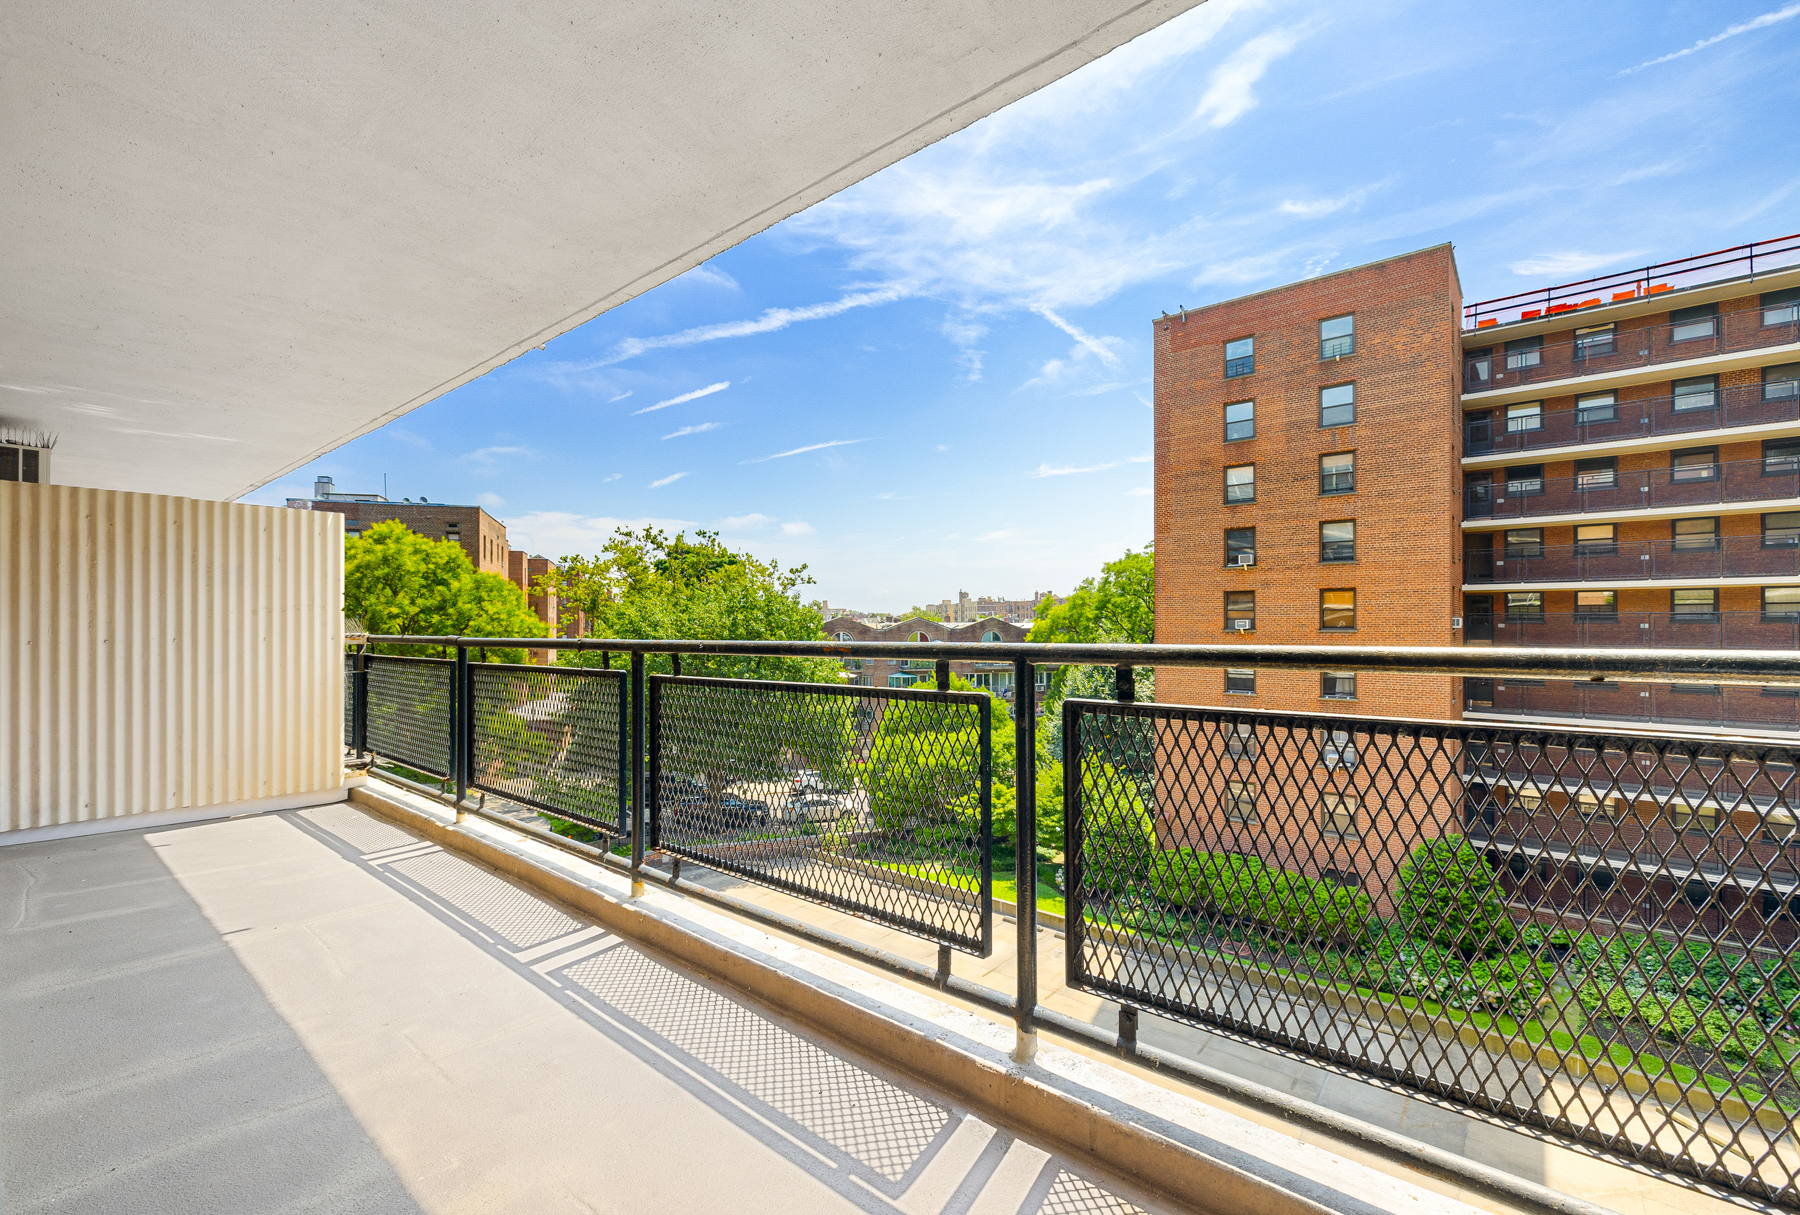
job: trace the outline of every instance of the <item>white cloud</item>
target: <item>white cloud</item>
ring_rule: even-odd
[[[769,308],[757,318],[695,327],[672,334],[624,339],[605,358],[566,368],[565,373],[584,371],[612,365],[653,350],[677,348],[728,338],[775,332],[798,322],[829,318],[855,308],[881,305],[905,298],[914,292],[906,284],[890,284],[876,289],[854,292],[835,301],[796,308]]]
[[[975,348],[975,344],[987,333],[987,326],[967,315],[952,314],[946,316],[941,331],[960,349],[959,360],[965,368],[967,382],[978,382],[981,378],[985,351]]]
[[[1122,364],[1115,347],[1124,345],[1122,339],[1115,337],[1094,337],[1062,318],[1049,308],[1041,305],[1032,310],[1076,340],[1077,348],[1091,353],[1110,369],[1117,370]]]
[[[635,411],[629,416],[636,416],[695,400],[731,388],[731,381],[722,381],[687,393],[658,402],[650,406]]]
[[[944,444],[938,444],[934,450],[938,452],[946,452],[951,450],[950,445]]]
[[[491,446],[465,453],[458,458],[490,469],[494,462],[503,457],[512,456],[523,458],[530,458],[536,455],[535,450],[522,446]]]
[[[1336,213],[1347,208],[1358,209],[1369,195],[1387,184],[1390,179],[1351,189],[1338,196],[1305,200],[1288,199],[1281,202],[1276,209],[1278,213],[1303,218],[1319,218]]]
[[[816,529],[809,523],[802,521],[794,521],[781,524],[781,530],[784,535],[795,536],[816,534]]]
[[[677,481],[689,475],[689,472],[678,472],[648,484],[648,488],[653,489],[664,487]]]
[[[744,465],[765,462],[824,449],[857,444],[871,440],[866,439],[828,441],[801,447],[763,457],[738,462]]]
[[[632,397],[634,390],[628,390],[625,392],[609,398],[608,403],[614,403]]]
[[[515,547],[546,554],[596,554],[618,529],[639,530],[648,527],[674,532],[694,527],[694,521],[664,517],[623,518],[604,516],[584,516],[572,513],[540,511],[509,519],[507,523],[509,539]]]
[[[772,517],[759,513],[752,513],[747,515],[728,517],[722,520],[720,524],[721,529],[730,531],[751,530],[763,527],[774,521]]]
[[[433,445],[429,440],[406,428],[395,425],[391,425],[385,428],[387,433],[407,444],[422,449],[430,449]]]
[[[1194,117],[1214,128],[1221,128],[1231,124],[1258,104],[1252,90],[1274,60],[1292,51],[1308,30],[1305,25],[1264,33],[1244,44],[1213,72],[1208,87],[1195,110]]]
[[[1042,462],[1037,470],[1027,475],[1035,478],[1043,478],[1082,474],[1109,470],[1128,464],[1148,463],[1153,457],[1149,454],[1143,454],[1122,459],[1086,466],[1066,466],[1056,467]]]
[[[704,433],[721,428],[725,424],[717,422],[709,422],[704,424],[692,425],[680,428],[674,432],[661,437],[665,440],[695,434]]]
[[[1151,487],[1145,486],[1139,486],[1126,491],[1127,496],[1137,497],[1150,496],[1153,492]]]
[[[678,277],[678,281],[689,281],[734,290],[740,290],[740,284],[728,273],[710,263],[706,263],[696,267]]]
[[[622,477],[622,473],[614,473],[602,478],[602,484],[621,479]]]
[[[476,503],[490,509],[497,509],[505,504],[505,499],[493,492],[483,492],[476,495]]]
[[[1579,274],[1647,256],[1646,251],[1637,250],[1614,253],[1590,253],[1571,251],[1541,255],[1512,263],[1508,266],[1515,274],[1526,276],[1562,276]]]
[[[1760,15],[1750,20],[1729,26],[1721,33],[1699,40],[1691,46],[1624,70],[1619,75],[1625,75],[1689,55],[1732,37],[1766,27],[1800,15],[1800,3],[1794,3],[1783,8]]]

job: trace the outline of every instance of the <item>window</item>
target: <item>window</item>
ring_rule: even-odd
[[[1033,686],[1035,691],[1041,693],[1048,690],[1050,682],[1051,672],[1049,668],[1042,666],[1033,666],[1034,673]]]
[[[1675,830],[1710,833],[1716,830],[1718,825],[1718,806],[1702,803],[1698,808],[1679,798],[1670,800],[1668,806]]]
[[[1225,503],[1230,504],[1251,502],[1255,500],[1255,465],[1240,465],[1227,467],[1224,472],[1225,492]]]
[[[888,681],[888,686],[894,688],[908,688],[921,681],[924,677],[919,675],[900,673],[889,674]]]
[[[1509,805],[1527,814],[1533,814],[1542,809],[1544,798],[1542,791],[1530,786],[1516,789],[1509,800]]]
[[[1717,404],[1717,376],[1700,376],[1674,380],[1672,386],[1672,412],[1683,413],[1714,409]]]
[[[865,664],[863,659],[851,658],[843,661],[844,668],[848,670],[862,670]]]
[[[1004,639],[998,630],[989,630],[983,634],[982,642],[998,642]]]
[[[1616,465],[1616,457],[1579,459],[1575,463],[1575,483],[1578,491],[1586,491],[1612,489],[1617,486]]]
[[[1252,722],[1242,721],[1227,726],[1226,750],[1228,755],[1237,758],[1255,758],[1258,753],[1258,743]],[[1237,672],[1237,674],[1250,676],[1253,684],[1254,680],[1254,672]]]
[[[1572,806],[1583,817],[1595,817],[1605,812],[1609,799],[1604,800],[1594,794],[1587,792],[1579,792],[1574,795]]]
[[[1606,325],[1575,329],[1573,357],[1576,362],[1584,361],[1589,358],[1614,354],[1616,349],[1615,336],[1615,325],[1610,323]]]
[[[1468,708],[1492,708],[1494,703],[1494,682],[1492,678],[1478,678],[1472,677],[1463,679],[1465,703]]]
[[[1789,621],[1800,620],[1800,587],[1764,587],[1762,591],[1762,616],[1765,621]]]
[[[1537,496],[1544,493],[1543,464],[1538,464],[1518,466],[1510,466],[1505,469],[1505,495],[1511,497]]]
[[[1670,311],[1670,342],[1684,342],[1712,338],[1716,335],[1718,310],[1717,304],[1706,304]]]
[[[1491,386],[1492,364],[1492,348],[1485,350],[1467,352],[1465,356],[1465,391],[1478,391]]]
[[[1228,781],[1226,787],[1225,811],[1227,819],[1234,822],[1253,824],[1257,821],[1256,804],[1256,787],[1254,782],[1240,781]]]
[[[1719,522],[1716,517],[1704,518],[1677,519],[1672,521],[1672,546],[1675,551],[1705,551],[1716,550],[1719,546]]]
[[[1762,313],[1762,325],[1766,327],[1784,324],[1793,324],[1800,320],[1800,288],[1791,288],[1786,290],[1761,294],[1760,302]]]
[[[1792,475],[1800,471],[1800,439],[1764,440],[1763,447],[1763,475]]]
[[[1543,603],[1543,596],[1541,592],[1510,592],[1506,594],[1505,615],[1508,620],[1542,620],[1544,616]]]
[[[1793,400],[1800,397],[1800,362],[1764,367],[1762,375],[1762,397],[1763,401],[1780,400]]]
[[[1227,591],[1224,596],[1225,610],[1225,629],[1233,631],[1243,631],[1255,629],[1255,593],[1251,591]]]
[[[1321,677],[1321,698],[1351,700],[1356,699],[1356,673],[1324,672]]]
[[[1341,384],[1320,389],[1320,427],[1325,428],[1353,424],[1355,420],[1355,384]]]
[[[1254,373],[1254,337],[1247,337],[1226,342],[1224,348],[1225,359],[1224,372],[1225,378],[1234,378]]]
[[[1325,563],[1350,562],[1356,560],[1355,543],[1355,521],[1336,521],[1320,523],[1320,561]]]
[[[1718,592],[1716,588],[1677,588],[1672,591],[1671,611],[1674,616],[1688,618],[1715,618],[1718,611]]]
[[[1345,315],[1320,321],[1320,359],[1338,358],[1354,352],[1354,315]]]
[[[1717,480],[1719,473],[1716,447],[1677,450],[1671,453],[1670,481],[1675,484],[1697,483]]]
[[[1321,827],[1326,833],[1347,836],[1358,835],[1356,822],[1358,799],[1354,795],[1331,793],[1322,794],[1321,815]]]
[[[1612,555],[1617,552],[1616,535],[1616,524],[1598,524],[1596,525],[1580,525],[1575,528],[1575,548],[1578,556],[1589,556]]]
[[[1613,618],[1617,617],[1616,592],[1609,590],[1581,590],[1576,592],[1576,614],[1580,616]]]
[[[1363,877],[1355,870],[1347,870],[1331,868],[1321,869],[1321,879],[1347,889],[1363,889]]]
[[[1609,392],[1581,396],[1576,399],[1576,421],[1578,425],[1586,425],[1613,422],[1617,420],[1617,404],[1615,394]]]
[[[1252,400],[1226,404],[1224,409],[1225,425],[1225,442],[1233,442],[1255,438],[1255,404]]]
[[[846,632],[839,631],[834,634],[833,639],[839,642],[849,642],[853,640],[852,636]]]
[[[1522,558],[1537,558],[1543,556],[1543,531],[1540,527],[1526,529],[1509,529],[1504,534],[1504,555],[1507,559]]]
[[[1320,629],[1325,630],[1351,630],[1356,628],[1355,589],[1330,589],[1320,591]]]
[[[1670,691],[1675,694],[1686,695],[1701,695],[1715,697],[1722,695],[1719,685],[1703,685],[1683,683],[1670,684]]]
[[[1800,544],[1800,512],[1791,511],[1762,514],[1762,548],[1792,547]]]
[[[1328,495],[1355,492],[1355,462],[1354,453],[1346,452],[1320,456],[1320,495]]]
[[[1009,671],[989,671],[985,672],[970,672],[966,678],[974,686],[990,690],[997,693],[1003,693],[1013,686],[1013,673]]]
[[[1332,730],[1327,733],[1322,731],[1321,744],[1322,764],[1328,768],[1354,769],[1358,763],[1358,752],[1352,741],[1350,733],[1345,730]]]
[[[1529,402],[1506,406],[1506,430],[1508,434],[1540,430],[1543,424],[1541,402]]]
[[[1256,695],[1256,679],[1254,670],[1227,669],[1225,673],[1225,692],[1229,694],[1244,695]]]
[[[1514,371],[1541,365],[1543,340],[1541,336],[1510,340],[1505,345],[1505,363],[1507,371]]]
[[[1255,561],[1255,528],[1235,528],[1225,530],[1225,563],[1227,567],[1237,567],[1253,565]]]

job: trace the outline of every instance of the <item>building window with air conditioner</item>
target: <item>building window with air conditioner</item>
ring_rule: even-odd
[[[1252,566],[1255,562],[1255,528],[1243,528],[1225,529],[1225,564],[1228,568]]]
[[[1231,591],[1225,593],[1224,628],[1229,631],[1249,631],[1255,628],[1255,591]]]

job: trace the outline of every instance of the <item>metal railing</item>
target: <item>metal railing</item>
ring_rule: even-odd
[[[1532,465],[1527,473],[1515,467],[1496,471],[1492,482],[1465,482],[1465,519],[1508,519],[1591,513],[1614,513],[1641,510],[1800,498],[1800,468],[1791,458],[1773,456],[1766,459],[1671,465],[1650,470],[1628,471],[1606,468],[1551,479],[1541,476],[1541,465]]]
[[[1465,549],[1464,580],[1468,583],[1590,582],[1607,584],[1652,579],[1784,578],[1800,576],[1800,543],[1770,542],[1759,535],[1674,540],[1622,541],[1582,545],[1542,545],[1471,547]]]
[[[1137,1042],[1143,1009],[1625,1157],[1745,1194],[1799,1206],[1800,871],[1788,846],[1800,800],[1791,745],[1729,737],[1707,739],[1135,703],[1136,667],[1244,667],[1643,683],[1755,680],[1800,693],[1800,654],[1735,651],[1604,652],[1317,646],[1195,646],[540,640],[528,647],[605,652],[601,671],[470,663],[469,647],[528,648],[523,640],[369,637],[367,643],[446,646],[451,661],[357,656],[348,670],[352,743],[420,773],[447,748],[446,797],[460,813],[480,811],[466,791],[488,789],[593,835],[592,859],[716,902],[1012,1014],[1021,1062],[1030,1060],[1039,1028],[1091,1042],[1541,1210],[1573,1208],[1543,1188],[1253,1086]],[[1013,880],[1026,893],[1046,879],[1065,896],[1067,985],[1121,1002],[1116,1034],[1039,1004],[1037,902],[1027,893],[1014,907],[1015,995],[951,975],[951,949],[983,957],[993,950],[993,863],[1007,841],[994,805],[1008,780]],[[937,689],[893,689],[680,675],[681,657],[917,657],[936,661]],[[679,878],[683,858],[937,942],[936,972]],[[1059,807],[1040,793],[1034,665],[1112,666],[1118,700],[1066,699],[1061,710],[1061,855],[1038,856]],[[995,700],[946,690],[951,658],[1010,662],[1014,670],[1013,771],[995,770]],[[677,858],[669,878],[645,871],[647,848]],[[672,675],[646,672],[650,654],[671,656]]]
[[[1786,380],[1769,385],[1749,384],[1678,396],[1667,395],[1511,413],[1503,406],[1466,417],[1464,456],[1514,453],[1546,448],[1613,442],[1636,438],[1759,425],[1772,425],[1800,421],[1800,391],[1786,392]]]
[[[1590,306],[1653,297],[1667,291],[1738,279],[1747,280],[1800,265],[1800,234],[1741,245],[1640,268],[1468,304],[1463,311],[1466,331],[1546,315],[1559,315]]]
[[[1800,695],[1794,689],[1712,684],[1660,685],[1472,678],[1464,680],[1464,709],[1471,713],[1610,722],[1630,728],[1653,728],[1659,724],[1689,728],[1800,734]]]
[[[1605,374],[1650,365],[1675,362],[1787,345],[1800,341],[1800,319],[1792,307],[1765,308],[1758,306],[1714,313],[1705,318],[1636,325],[1624,321],[1605,342],[1589,336],[1509,350],[1517,341],[1483,352],[1464,352],[1464,394],[1513,389],[1538,383]]]
[[[1782,650],[1800,650],[1800,616],[1749,611],[1674,612],[1591,611],[1523,613],[1507,612],[1492,617],[1465,615],[1465,639],[1472,641],[1489,640],[1511,646],[1647,647]]]

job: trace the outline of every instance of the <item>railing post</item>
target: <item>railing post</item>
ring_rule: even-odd
[[[643,651],[634,650],[631,655],[630,680],[631,726],[630,730],[632,814],[630,832],[631,895],[636,898],[644,894],[645,888],[641,873],[644,856],[647,806],[644,763],[645,751],[645,664]]]
[[[352,749],[359,757],[367,753],[368,696],[367,644],[357,647],[353,656],[352,673]]]
[[[1131,664],[1121,664],[1115,668],[1116,700],[1120,703],[1134,703],[1136,698],[1135,669]]]
[[[458,644],[455,653],[455,664],[453,670],[452,717],[453,740],[452,749],[452,761],[455,795],[454,803],[456,820],[460,822],[465,816],[463,804],[467,795],[472,756],[473,722],[472,689],[472,675],[468,659],[468,648]]]
[[[1015,821],[1016,939],[1016,987],[1015,1010],[1016,1040],[1012,1059],[1026,1065],[1036,1056],[1037,1038],[1034,1015],[1038,995],[1036,877],[1036,839],[1037,821],[1035,791],[1036,727],[1034,667],[1030,662],[1021,658],[1014,663],[1015,771],[1016,815]]]

